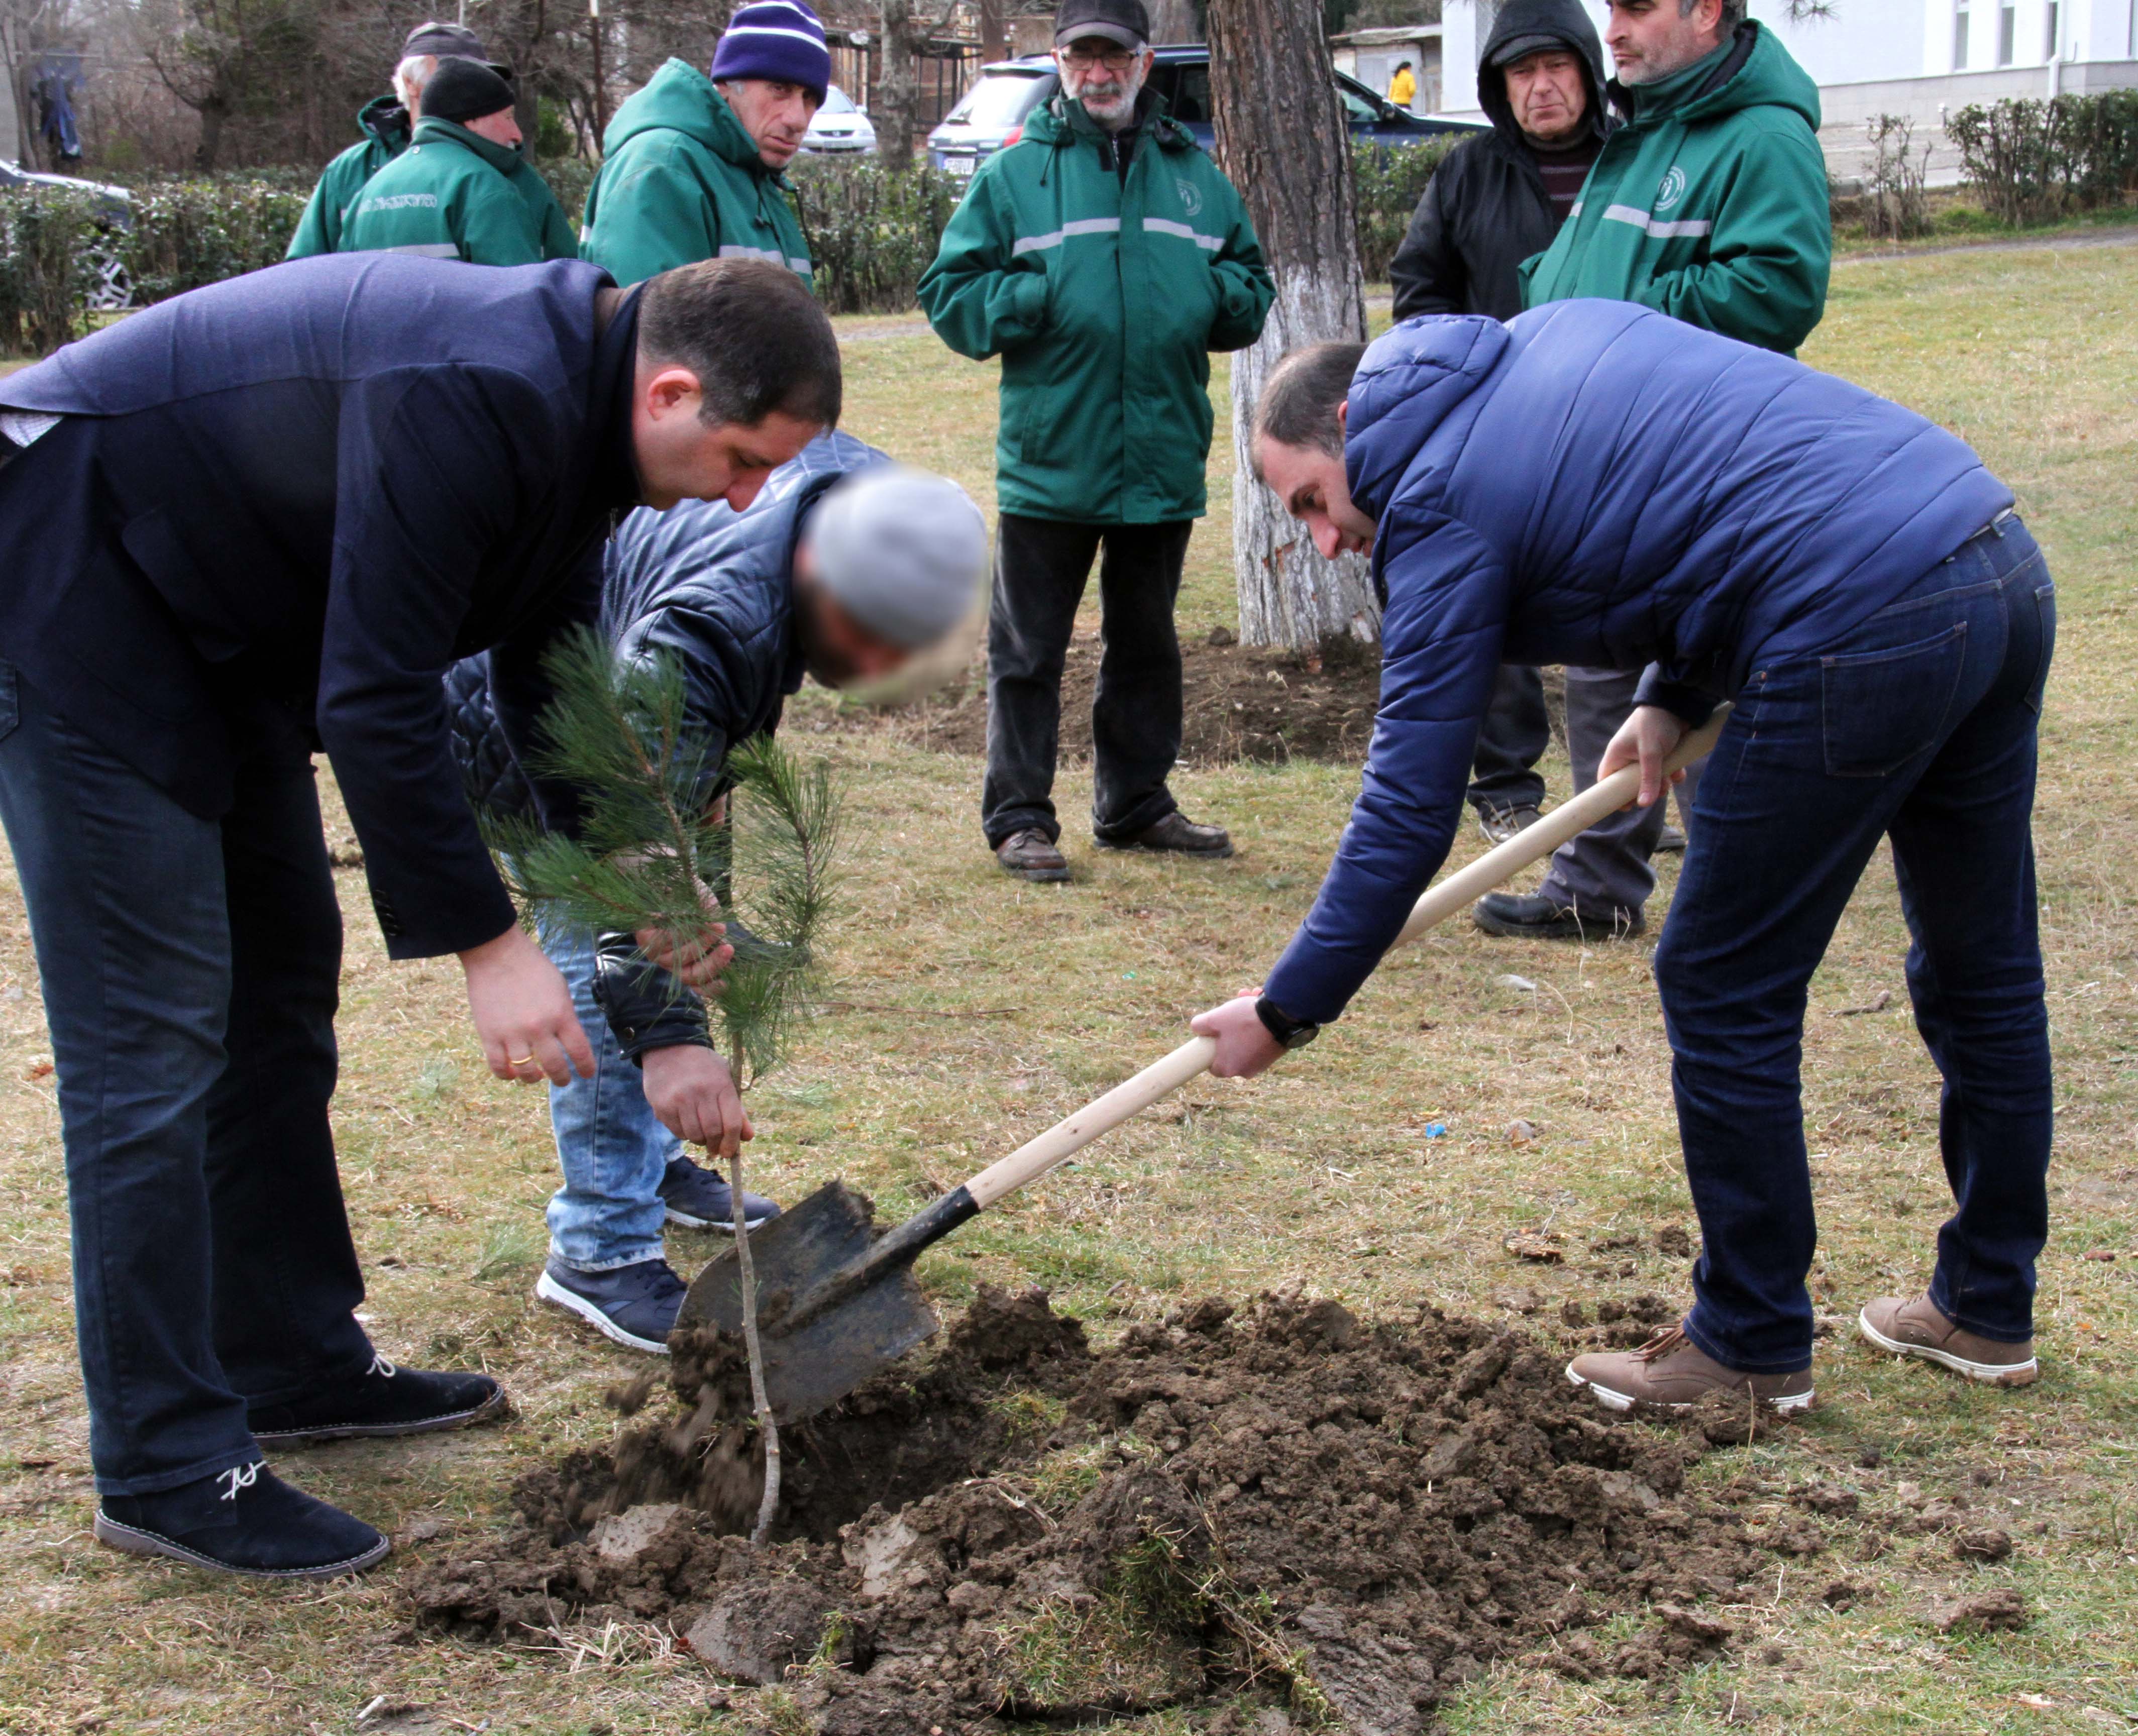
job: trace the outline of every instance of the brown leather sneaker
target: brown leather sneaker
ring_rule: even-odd
[[[1142,832],[1129,837],[1111,838],[1095,834],[1095,841],[1102,848],[1120,851],[1141,851],[1179,854],[1211,859],[1229,858],[1235,852],[1228,832],[1219,826],[1192,822],[1177,809]]]
[[[2034,1383],[2039,1373],[2031,1339],[2021,1343],[2002,1343],[1957,1327],[1924,1295],[1911,1299],[1882,1298],[1870,1302],[1861,1310],[1858,1324],[1862,1336],[1882,1350],[1935,1363],[1978,1381],[2011,1387]]]
[[[1035,827],[1020,831],[1003,841],[995,850],[999,865],[1011,875],[1034,882],[1066,881],[1071,876],[1067,857],[1043,831]]]
[[[1747,1392],[1779,1412],[1796,1412],[1810,1407],[1814,1395],[1810,1370],[1785,1374],[1748,1374],[1728,1368],[1705,1353],[1686,1337],[1681,1325],[1659,1330],[1647,1343],[1630,1352],[1585,1353],[1574,1358],[1564,1371],[1573,1384],[1586,1387],[1606,1407],[1623,1412],[1641,1403],[1682,1412],[1713,1392]]]

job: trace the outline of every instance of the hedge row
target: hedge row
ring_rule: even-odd
[[[0,352],[45,354],[82,331],[116,286],[127,286],[139,305],[278,262],[301,215],[310,178],[294,171],[134,182],[130,224],[114,223],[108,204],[97,195],[21,188],[0,193]],[[919,165],[899,171],[869,159],[804,159],[789,178],[815,263],[817,289],[832,312],[905,311],[964,191],[961,181]],[[1367,280],[1383,280],[1418,201],[1450,142],[1394,149],[1368,145],[1355,152],[1359,250]],[[574,162],[545,168],[575,217],[591,171]]]
[[[2062,96],[2048,100],[2006,100],[1990,105],[1971,105],[1950,115],[1945,129],[1960,151],[1965,172],[1988,208],[2013,227],[2138,198],[2138,91],[2118,90],[2092,96]]]

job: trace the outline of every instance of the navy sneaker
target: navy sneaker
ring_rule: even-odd
[[[667,1337],[673,1329],[687,1289],[664,1260],[656,1259],[596,1272],[582,1271],[566,1265],[552,1256],[535,1285],[535,1296],[577,1314],[616,1342],[645,1353],[667,1354]]]
[[[731,1187],[716,1169],[699,1165],[686,1155],[679,1154],[668,1161],[658,1192],[666,1208],[666,1222],[687,1228],[724,1230],[732,1233],[735,1221]],[[754,1231],[779,1214],[780,1207],[772,1200],[745,1192],[744,1198],[747,1226]]]
[[[141,1496],[105,1495],[94,1520],[94,1534],[100,1543],[130,1554],[173,1558],[207,1570],[273,1580],[329,1578],[365,1571],[388,1553],[390,1542],[373,1527],[277,1480],[261,1460],[164,1491]]]

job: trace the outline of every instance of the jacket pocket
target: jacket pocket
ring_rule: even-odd
[[[1964,671],[1969,623],[1961,622],[1931,638],[1894,649],[1821,658],[1822,727],[1826,772],[1834,777],[1882,777],[1893,773],[1935,744],[1941,737]]]

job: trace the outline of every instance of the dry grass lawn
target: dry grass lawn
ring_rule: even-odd
[[[1864,1518],[1834,1525],[1826,1557],[1781,1566],[1765,1601],[1731,1613],[1749,1643],[1662,1692],[1502,1666],[1445,1708],[1451,1730],[2103,1730],[2138,1724],[2138,1022],[2131,676],[2138,656],[2130,557],[2138,534],[2138,246],[1845,265],[1808,359],[1919,407],[1972,439],[2018,491],[2062,589],[2062,638],[2045,724],[2038,841],[2060,1085],[2054,1231],[2042,1270],[2040,1386],[1989,1392],[1865,1354],[1846,1327],[1862,1297],[1921,1281],[1946,1197],[1935,1145],[1935,1080],[1909,1024],[1890,864],[1873,866],[1812,990],[1805,1101],[1826,1233],[1814,1285],[1836,1328],[1818,1348],[1821,1404],[1806,1426],[1702,1467],[1755,1503],[1816,1475],[1861,1490]],[[398,1358],[487,1367],[511,1387],[515,1420],[486,1433],[291,1455],[281,1469],[403,1538],[400,1552],[363,1585],[257,1590],[98,1549],[73,1345],[59,1140],[36,973],[12,878],[0,895],[0,1731],[348,1732],[376,1699],[433,1709],[377,1728],[574,1733],[745,1729],[749,1710],[654,1631],[570,1631],[499,1650],[398,1643],[397,1573],[494,1528],[518,1470],[609,1426],[598,1393],[632,1360],[530,1300],[554,1168],[541,1099],[491,1081],[468,1036],[452,964],[388,965],[355,873],[343,874],[350,923],[338,1129],[376,1340]],[[1291,1277],[1360,1306],[1518,1314],[1555,1342],[1564,1304],[1683,1289],[1686,1262],[1657,1251],[1657,1228],[1691,1223],[1670,1116],[1666,1053],[1642,945],[1521,946],[1451,925],[1388,966],[1337,1031],[1263,1082],[1200,1083],[927,1257],[923,1281],[953,1306],[979,1281],[1042,1283],[1101,1332],[1204,1291],[1245,1292]],[[868,736],[825,735],[851,786],[851,894],[835,945],[836,998],[798,1063],[762,1086],[754,1180],[790,1198],[840,1173],[899,1212],[977,1168],[1179,1041],[1187,1013],[1256,978],[1309,900],[1357,782],[1346,766],[1189,768],[1178,780],[1186,806],[1233,828],[1238,858],[1204,867],[1098,857],[1072,826],[1073,886],[1020,887],[995,871],[975,825],[979,766]],[[852,427],[989,496],[993,372],[950,358],[916,325],[872,319],[850,346]],[[2011,1560],[1981,1568],[1885,1523],[1911,1501],[1957,1495],[2015,1536]],[[1936,1602],[1984,1582],[2018,1586],[2033,1614],[2019,1634],[1944,1638],[1930,1621]],[[1182,606],[1190,631],[1233,618],[1222,473]],[[1517,1228],[1560,1236],[1564,1264],[1523,1265],[1503,1246]],[[1872,1588],[1845,1612],[1820,1601],[1837,1578]],[[792,714],[799,739],[834,701],[811,695]],[[1081,813],[1088,776],[1063,775],[1063,812]],[[677,1264],[694,1269],[710,1244],[679,1236]],[[1184,1728],[1160,1717],[1121,1727],[1151,1736]]]

